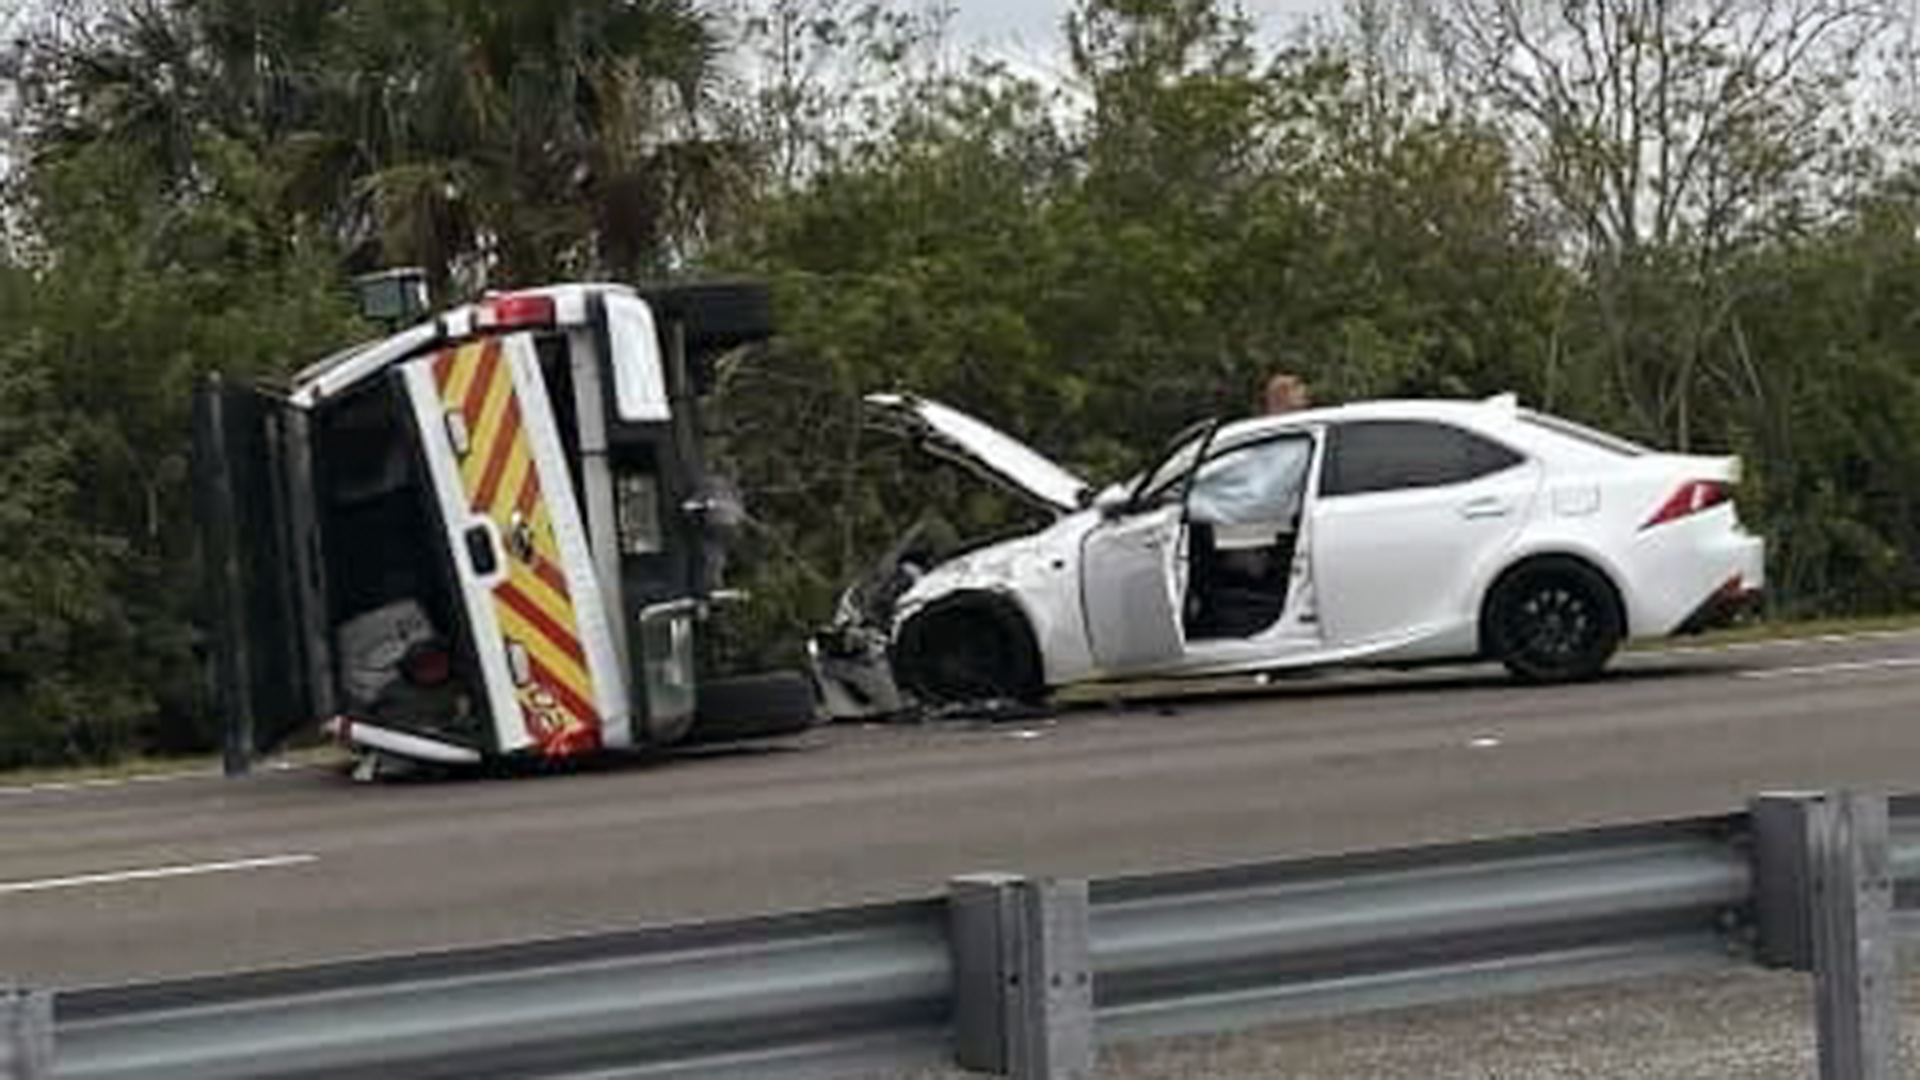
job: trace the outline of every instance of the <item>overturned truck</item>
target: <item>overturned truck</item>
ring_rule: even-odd
[[[570,758],[595,752],[782,735],[810,726],[814,712],[806,676],[784,672],[723,680],[702,677],[699,658],[703,627],[716,605],[738,598],[717,581],[722,545],[739,509],[705,473],[698,404],[716,357],[771,335],[768,295],[757,283],[634,288],[571,284],[495,295],[315,363],[278,388],[207,380],[195,400],[195,479],[218,704],[226,720],[229,772],[316,725],[357,750],[365,776],[399,763],[462,767],[511,758]]]

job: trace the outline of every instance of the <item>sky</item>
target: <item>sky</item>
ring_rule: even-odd
[[[1075,0],[950,0],[953,10],[948,39],[964,49],[990,55],[1009,63],[1018,72],[1044,80],[1062,74],[1064,55],[1062,21]],[[1290,38],[1310,17],[1336,14],[1341,0],[1239,0],[1238,6],[1255,21],[1257,39],[1274,46]],[[919,0],[930,5],[940,0]]]
[[[960,40],[1044,49],[1058,43],[1060,22],[1070,6],[1070,0],[952,0],[955,10],[952,30]],[[1264,36],[1286,36],[1304,16],[1335,10],[1335,0],[1242,0],[1242,8],[1257,21]]]

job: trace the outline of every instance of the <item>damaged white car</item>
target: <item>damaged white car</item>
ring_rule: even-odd
[[[870,396],[872,416],[929,451],[994,478],[1053,511],[1050,527],[929,565],[911,536],[865,581],[845,594],[834,626],[811,642],[816,687],[829,714],[870,717],[918,705],[1040,701],[1055,689],[1092,681],[1228,675],[1345,665],[1397,666],[1492,658],[1529,682],[1573,681],[1600,673],[1623,641],[1691,632],[1722,623],[1758,600],[1764,581],[1764,542],[1741,526],[1733,502],[1739,459],[1662,453],[1519,405],[1511,394],[1485,401],[1381,401],[1201,426],[1186,433],[1146,473],[1098,491],[1016,440],[957,410],[908,395]]]

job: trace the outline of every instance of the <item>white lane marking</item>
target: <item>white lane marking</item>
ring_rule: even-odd
[[[1898,657],[1863,661],[1842,662],[1740,672],[1739,677],[1753,679],[1767,679],[1834,674],[1876,670],[1887,670],[1920,667],[1920,657]]]
[[[1834,633],[1800,637],[1784,637],[1758,641],[1738,642],[1715,645],[1680,645],[1648,649],[1639,654],[1653,656],[1715,654],[1776,650],[1809,645],[1839,645],[1875,642],[1920,636],[1920,630],[1902,629],[1849,633]]]
[[[219,769],[202,769],[157,773],[139,773],[121,777],[109,777],[64,781],[53,781],[20,785],[0,785],[0,796],[17,796],[111,789],[128,786],[175,783],[191,780],[217,779],[222,775]],[[259,771],[287,773],[311,770],[313,765],[286,761],[276,761],[262,764]]]
[[[1487,749],[1496,748],[1502,745],[1503,740],[1497,736],[1483,735],[1471,739],[1466,745],[1472,749]]]
[[[244,871],[280,868],[307,864],[317,861],[318,856],[311,854],[289,854],[237,860],[166,866],[60,877],[7,882],[0,880],[0,896],[33,893],[76,888],[178,878]]]
[[[70,781],[46,782],[22,785],[0,786],[0,795],[24,795],[118,788],[135,784],[154,784],[171,783],[189,780],[214,778],[220,775],[217,770],[196,770],[165,773],[139,774],[123,777],[94,778]]]

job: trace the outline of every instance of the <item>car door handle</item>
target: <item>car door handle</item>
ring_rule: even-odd
[[[1479,519],[1505,517],[1511,510],[1506,501],[1497,497],[1484,497],[1471,500],[1460,507],[1461,516],[1468,519]]]

